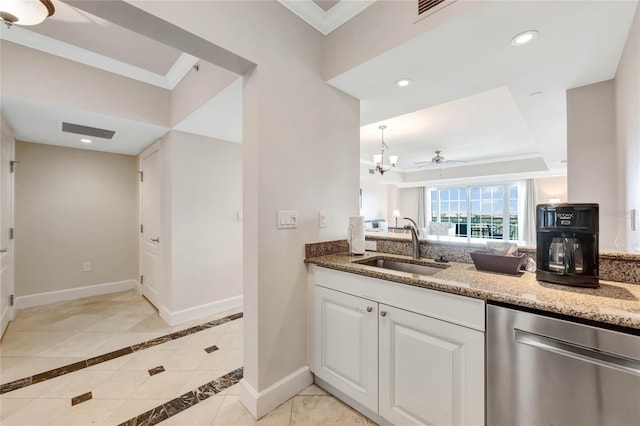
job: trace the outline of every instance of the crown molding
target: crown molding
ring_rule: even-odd
[[[326,12],[311,0],[277,0],[281,4],[324,35],[327,35],[374,3],[377,0],[342,0]]]

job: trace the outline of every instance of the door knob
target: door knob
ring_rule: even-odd
[[[373,308],[369,306],[369,307],[366,308],[367,312],[372,312],[372,310]]]
[[[380,314],[382,317],[386,316],[387,314],[387,312],[385,311],[381,311]]]
[[[159,241],[159,238],[156,238],[154,239],[149,240],[153,242],[159,243],[160,239]]]
[[[8,248],[3,248],[5,249],[0,249],[0,253],[4,253],[8,252]]]

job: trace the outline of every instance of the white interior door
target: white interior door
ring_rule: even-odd
[[[142,294],[157,307],[159,307],[159,255],[160,233],[160,149],[151,149],[141,154],[141,169],[142,173],[141,186],[141,218],[142,222],[141,257]]]
[[[13,175],[11,171],[11,162],[14,158],[14,139],[2,133],[1,138],[0,161],[0,337],[4,332],[9,322],[14,317],[14,308],[10,306],[9,297],[14,293],[13,248],[13,241],[9,238],[10,229],[13,225]]]

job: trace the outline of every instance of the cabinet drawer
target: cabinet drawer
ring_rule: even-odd
[[[435,318],[481,331],[485,331],[485,301],[468,297],[413,286],[320,267],[315,271],[315,284],[360,297]]]

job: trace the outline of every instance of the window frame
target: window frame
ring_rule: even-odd
[[[425,208],[426,215],[429,221],[433,221],[434,217],[437,218],[436,222],[442,222],[442,209],[441,190],[451,190],[455,189],[466,192],[466,227],[467,231],[466,236],[447,237],[452,241],[465,241],[469,243],[483,243],[487,241],[514,241],[520,243],[521,224],[523,213],[520,200],[523,195],[521,193],[521,182],[517,181],[509,181],[507,182],[487,182],[479,184],[475,184],[432,186],[426,187]],[[482,192],[485,187],[502,187],[503,192],[502,221],[502,238],[488,238],[472,236],[472,188],[480,188],[480,202],[483,202]],[[515,213],[517,220],[513,230],[517,238],[512,238],[511,212],[511,203],[512,199],[510,189],[515,186],[516,194],[515,202],[516,204],[516,209]],[[433,199],[432,195],[434,191],[438,194],[438,198],[435,203],[437,210],[433,212]],[[430,235],[426,238],[441,240],[439,236],[435,236]],[[493,202],[493,189],[490,200]],[[457,201],[462,202],[459,194]],[[461,224],[462,222],[455,222],[447,221],[452,223]],[[449,196],[448,202],[452,201]]]

